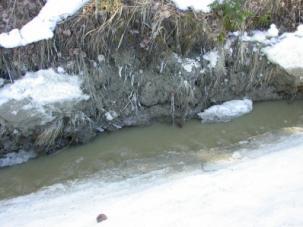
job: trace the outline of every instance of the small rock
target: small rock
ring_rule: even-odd
[[[99,214],[96,219],[97,223],[99,223],[103,221],[107,220],[107,216],[104,214]]]

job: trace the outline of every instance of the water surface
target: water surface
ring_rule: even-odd
[[[230,150],[224,148],[242,143],[252,137],[266,133],[274,133],[281,129],[300,125],[303,121],[303,101],[297,101],[290,104],[284,101],[255,103],[253,112],[231,122],[212,124],[202,124],[196,120],[189,121],[181,128],[173,127],[167,124],[155,124],[149,127],[135,128],[126,128],[114,133],[104,133],[89,144],[65,149],[51,156],[44,156],[21,165],[0,169],[0,200],[30,193],[57,183],[73,183],[92,177],[96,177],[103,182],[113,182],[156,171],[163,171],[168,175],[172,173],[201,168],[204,163],[221,158]]]

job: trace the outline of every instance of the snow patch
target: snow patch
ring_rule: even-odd
[[[216,67],[219,56],[218,55],[218,51],[214,50],[212,51],[211,51],[203,55],[203,59],[209,62],[208,67],[210,68],[214,68]]]
[[[276,39],[274,38],[278,37],[279,33],[279,31],[274,23],[273,23],[267,31],[261,31],[257,30],[252,32],[252,36],[249,36],[246,31],[243,36],[241,38],[242,41],[251,42],[257,42],[265,44],[271,44],[276,42]]]
[[[263,51],[267,57],[269,61],[270,61],[275,64],[279,65],[287,71],[294,69],[302,69],[303,67],[303,25],[300,25],[297,29],[297,31],[293,33],[286,33],[280,36],[278,41],[275,45],[264,48]]]
[[[3,86],[5,81],[3,80],[5,79],[0,78],[0,87],[2,87]]]
[[[88,100],[90,96],[83,94],[83,93],[80,87],[82,82],[78,76],[65,74],[61,74],[57,73],[52,69],[48,69],[46,70],[40,70],[36,72],[28,72],[22,79],[15,81],[15,83],[6,85],[0,89],[0,106],[12,100],[18,101],[26,99],[30,100],[30,104],[23,107],[26,109],[30,109],[34,107],[37,109],[43,109],[43,106],[56,103],[61,103],[67,101],[75,101]]]
[[[186,71],[190,73],[192,72],[194,68],[196,68],[200,67],[200,63],[197,61],[193,59],[187,58],[185,58],[182,62],[182,66],[184,69]]]
[[[5,155],[3,156],[5,157],[0,158],[0,167],[5,167],[12,166],[18,164],[20,164],[26,162],[30,159],[32,159],[36,157],[37,156],[35,152],[31,152],[21,151],[19,152],[15,152],[9,153]]]
[[[231,120],[239,117],[248,113],[252,111],[253,107],[253,103],[252,100],[248,99],[245,99],[241,100],[235,100],[224,102],[223,104],[219,105],[215,105],[205,110],[204,112],[198,113],[198,115],[202,120],[203,123],[210,122],[227,122]]]
[[[74,14],[85,4],[90,0],[48,0],[37,16],[25,25],[20,29],[14,29],[8,33],[4,33],[0,34],[0,46],[7,48],[13,48],[26,45],[35,42],[46,39],[51,39],[54,35],[53,31],[55,30],[56,25],[64,20],[68,17]]]
[[[183,10],[187,10],[190,8],[191,8],[196,11],[201,11],[207,13],[211,11],[210,5],[216,1],[214,0],[172,0],[176,5],[179,9]]]
[[[118,115],[115,111],[109,111],[105,113],[106,120],[108,121],[112,121],[119,116]]]
[[[178,63],[180,63],[182,67],[186,72],[190,73],[194,70],[193,69],[201,67],[200,62],[200,57],[195,58],[197,59],[187,58],[183,58],[178,55],[179,54],[174,53],[173,52],[172,57],[176,59]],[[165,65],[161,64],[160,71],[163,71],[164,66]]]

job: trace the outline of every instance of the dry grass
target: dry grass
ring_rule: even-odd
[[[209,14],[197,13],[189,11],[185,12],[179,11],[169,0],[129,0],[121,2],[120,0],[94,0],[89,4],[78,14],[59,26],[54,39],[40,42],[29,45],[25,48],[19,48],[11,50],[0,49],[0,74],[15,78],[27,71],[42,68],[59,65],[68,62],[79,62],[79,57],[84,65],[91,61],[96,60],[98,55],[103,54],[109,58],[114,54],[124,49],[133,49],[137,54],[143,68],[173,52],[184,55],[194,52],[199,52],[204,49],[209,49],[213,47],[222,33],[222,25],[219,17],[215,13]],[[298,24],[302,22],[302,14],[303,0],[245,0],[245,8],[255,13],[255,16],[248,18],[244,29],[267,28],[272,21],[286,30],[294,30]],[[15,13],[19,15],[22,11],[18,6]],[[78,71],[78,67],[70,70]],[[37,5],[38,10],[42,5]],[[9,61],[9,71],[7,65]]]
[[[253,0],[245,2],[245,7],[255,13],[254,18],[248,23],[249,27],[257,28],[264,27],[268,27],[272,23],[276,24],[284,30],[290,31],[295,30],[298,25],[303,22],[303,0]]]
[[[56,140],[60,135],[62,132],[64,125],[63,120],[61,119],[57,119],[59,120],[56,120],[39,135],[36,140],[36,145],[39,146],[46,146],[48,147],[54,145]]]

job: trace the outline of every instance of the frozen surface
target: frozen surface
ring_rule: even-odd
[[[298,26],[297,31],[293,33],[286,33],[280,36],[278,41],[275,45],[264,48],[263,51],[271,62],[279,65],[286,70],[301,69],[303,68],[303,25],[299,25],[301,26]]]
[[[198,113],[198,115],[202,120],[202,122],[226,122],[238,117],[239,117],[252,111],[253,107],[253,103],[252,100],[246,99],[242,99],[244,100],[235,100],[224,102],[224,103],[220,105],[216,105],[212,106],[204,111],[205,112]]]
[[[0,158],[0,167],[5,167],[14,165],[23,163],[28,161],[28,160],[36,157],[36,153],[32,152],[21,151],[17,153],[16,152],[10,153],[5,155],[4,157]]]
[[[89,96],[84,94],[81,89],[81,85],[82,81],[78,76],[61,73],[61,74],[56,72],[52,69],[48,69],[46,70],[42,70],[35,72],[30,72],[26,74],[23,78],[16,81],[12,84],[8,84],[1,88],[0,89],[0,106],[12,100],[19,101],[26,100],[30,103],[22,107],[24,110],[35,109],[41,112],[44,112],[44,106],[45,106],[57,103],[62,103],[68,101],[72,101],[76,102],[89,99]]]
[[[299,133],[295,136],[286,137],[277,142],[263,146],[256,151],[261,155],[251,158],[246,158],[239,162],[207,172],[199,171],[184,173],[177,176],[167,176],[164,171],[154,172],[150,174],[114,183],[103,183],[94,178],[83,182],[77,182],[69,186],[59,184],[32,194],[8,200],[0,201],[0,226],[12,227],[21,226],[39,227],[44,226],[112,226],[149,227],[186,226],[197,227],[202,225],[211,227],[232,226],[236,227],[251,226],[281,227],[289,226],[298,227],[303,226],[303,198],[302,194],[303,188],[303,134]],[[108,220],[100,224],[96,224],[95,217],[101,213],[107,214]],[[236,159],[240,156],[235,153],[232,157]]]
[[[210,5],[216,0],[172,0],[176,5],[179,9],[184,10],[186,10],[190,8],[194,9],[196,11],[201,11],[207,13],[211,11],[211,9],[209,5]]]
[[[9,48],[13,48],[26,45],[35,42],[46,39],[50,39],[54,36],[53,32],[57,24],[78,11],[83,5],[90,0],[48,0],[45,5],[41,10],[38,15],[20,29],[14,29],[8,33],[4,33],[0,34],[0,47]]]

